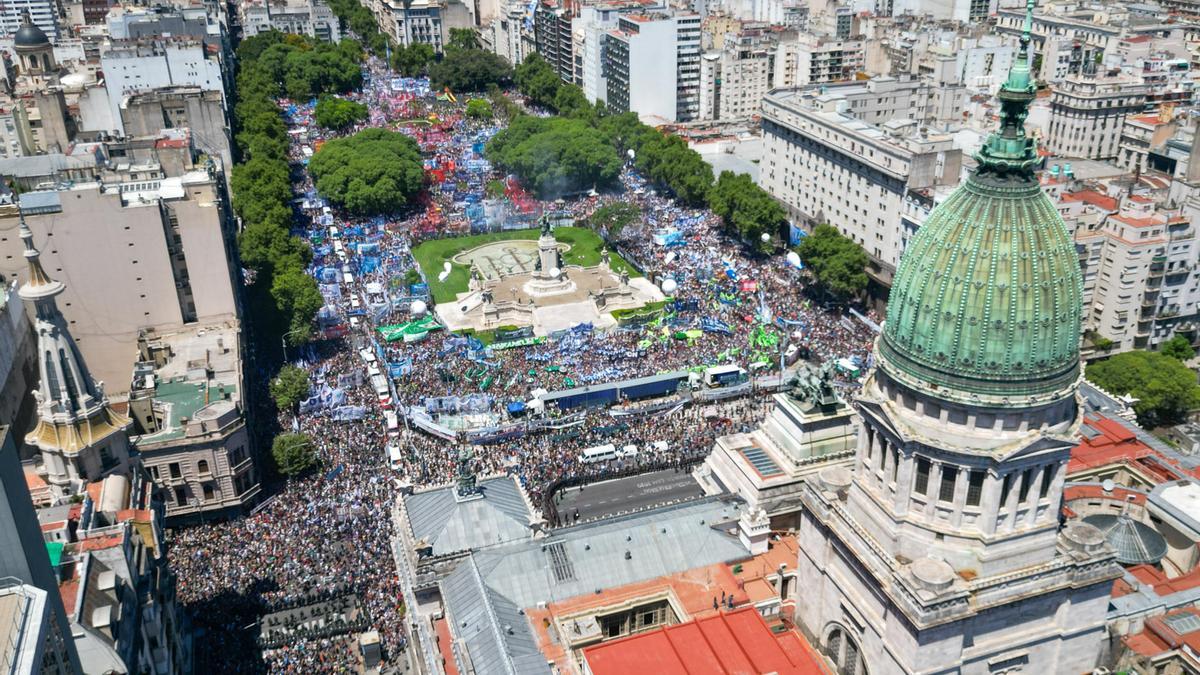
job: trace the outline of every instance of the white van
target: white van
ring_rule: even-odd
[[[651,443],[650,446],[654,451],[663,452],[667,451],[669,448],[669,444],[665,441],[659,440]]]
[[[399,445],[395,443],[389,443],[386,448],[387,455],[390,468],[395,471],[398,471],[402,469],[402,460],[401,451]]]
[[[359,350],[359,354],[363,361],[369,364],[374,364],[376,360],[375,355],[372,350],[364,348]]]
[[[390,410],[385,410],[384,414],[387,433],[389,437],[397,437],[399,434],[399,425],[398,418],[395,412]]]
[[[585,449],[579,456],[580,463],[596,463],[611,460],[618,457],[617,448],[612,444],[606,444],[604,445]]]
[[[638,446],[634,444],[630,444],[625,446],[618,452],[618,456],[624,458],[632,458],[637,456],[638,452]]]

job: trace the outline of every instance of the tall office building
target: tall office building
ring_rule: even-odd
[[[799,573],[806,600],[798,605],[797,620],[843,672],[1081,673],[1100,665],[1112,582],[1121,572],[1101,531],[1079,520],[1060,526],[1059,515],[1067,466],[1079,427],[1081,279],[1074,243],[1033,172],[1039,161],[1035,140],[1025,134],[1024,121],[1035,92],[1029,49],[1030,0],[1020,53],[1000,94],[1000,124],[979,153],[977,170],[947,200],[934,209],[901,260],[889,300],[888,319],[875,350],[876,364],[857,399],[862,426],[854,469],[823,469],[818,486],[806,485],[799,539]]]

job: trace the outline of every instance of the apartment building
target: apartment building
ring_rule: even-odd
[[[1151,154],[1162,150],[1181,127],[1173,117],[1157,113],[1152,114],[1132,115],[1126,117],[1121,128],[1116,163],[1130,172],[1145,172],[1151,169]]]
[[[747,119],[760,113],[763,96],[771,89],[773,72],[772,67],[774,40],[758,32],[746,32],[725,36],[721,49],[705,53],[701,60],[699,120],[738,120]]]
[[[773,87],[783,88],[839,82],[853,79],[857,73],[864,69],[864,41],[856,39],[841,39],[809,34],[801,34],[794,40],[781,41],[775,54]]]
[[[236,5],[244,37],[252,37],[262,32],[273,30],[302,35],[329,42],[338,42],[342,36],[338,18],[326,3],[317,0],[244,0]]]
[[[873,260],[871,271],[880,283],[889,284],[903,248],[901,216],[907,194],[936,186],[958,184],[962,164],[961,151],[954,148],[951,137],[930,133],[914,120],[894,119],[877,127],[853,116],[846,98],[833,94],[823,94],[818,90],[775,90],[763,102],[764,153],[757,182],[786,206],[793,217],[806,224],[829,223],[860,244]]]
[[[256,502],[261,490],[248,435],[242,403],[243,388],[240,327],[235,320],[216,324],[197,325],[170,332],[146,331],[139,337],[128,405],[133,441],[149,474],[164,490],[167,519],[173,524],[201,519],[236,515]]]
[[[37,27],[42,33],[52,41],[57,41],[60,36],[60,31],[58,3],[53,0],[12,0],[0,6],[0,32],[7,37],[15,39],[24,22],[24,17],[28,15],[33,26]]]
[[[1098,76],[1070,76],[1052,87],[1050,122],[1045,144],[1048,151],[1058,156],[1093,159],[1112,159],[1117,158],[1122,128],[1127,117],[1141,113],[1145,110],[1147,88],[1139,78],[1118,74]]]
[[[1112,340],[1111,353],[1133,349],[1153,349],[1174,335],[1177,329],[1194,323],[1200,308],[1200,279],[1197,275],[1197,249],[1192,218],[1200,213],[1200,208],[1164,210],[1151,198],[1143,194],[1120,193],[1120,186],[1079,184],[1059,195],[1058,208],[1073,233],[1080,255],[1083,285],[1084,330],[1094,338]]]
[[[0,648],[0,661],[7,664],[8,672],[54,675],[69,675],[80,671],[79,655],[71,638],[70,620],[58,590],[58,585],[18,455],[19,438],[15,438],[7,426],[0,426],[0,538],[4,543],[0,553],[0,615],[17,619],[8,621],[3,628],[4,647]]]
[[[575,53],[575,42],[572,26],[575,17],[569,7],[560,7],[552,0],[538,4],[533,17],[533,28],[535,49],[558,74],[565,83],[578,84],[577,71],[582,70],[582,53],[577,60]]]

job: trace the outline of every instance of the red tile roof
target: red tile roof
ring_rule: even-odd
[[[1080,201],[1097,207],[1103,210],[1113,212],[1118,209],[1118,201],[1114,198],[1102,194],[1094,190],[1081,190],[1073,192],[1064,192],[1060,198],[1063,201]]]
[[[823,667],[820,660],[794,631],[786,638],[775,636],[753,606],[619,639],[586,648],[584,655],[592,675],[624,675],[637,672],[659,675],[729,675],[745,673],[776,673],[780,675],[815,675],[827,672]]]
[[[1158,452],[1138,439],[1133,431],[1121,423],[1106,417],[1093,415],[1085,418],[1086,425],[1097,432],[1097,436],[1086,438],[1072,450],[1068,470],[1069,475],[1091,469],[1119,463],[1129,464],[1136,468],[1149,479],[1160,483],[1180,479],[1187,475],[1186,471]]]

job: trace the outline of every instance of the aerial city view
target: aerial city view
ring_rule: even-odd
[[[1200,0],[373,0],[13,0],[0,5],[0,674],[761,675],[1200,674]]]

